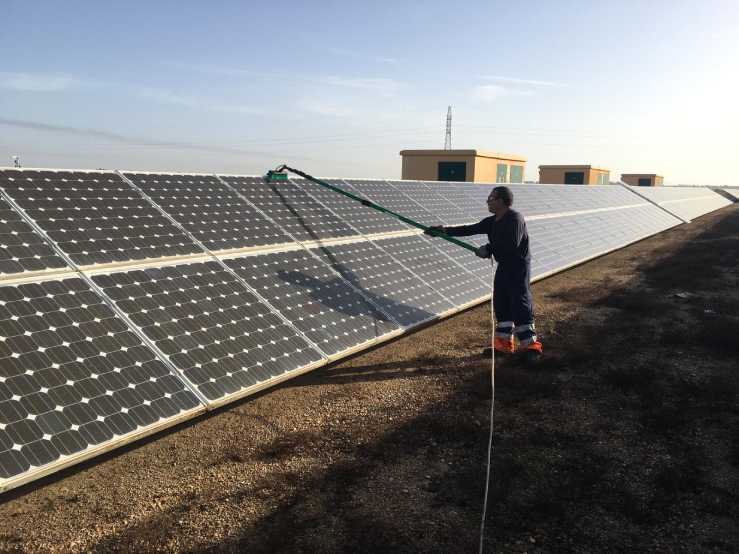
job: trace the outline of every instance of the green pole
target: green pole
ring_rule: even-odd
[[[346,191],[340,188],[325,182],[304,172],[286,165],[283,165],[274,170],[270,170],[264,178],[269,182],[278,182],[279,178],[275,179],[273,175],[284,175],[283,171],[287,170],[308,180],[318,185],[343,195],[368,207],[375,210],[389,215],[407,224],[425,231],[430,230],[431,228],[377,204],[371,201]],[[477,248],[473,245],[450,236],[445,233],[434,230],[431,230],[431,235],[435,236],[461,247],[473,252],[477,252]]]

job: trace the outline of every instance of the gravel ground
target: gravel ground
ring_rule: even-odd
[[[475,552],[481,511],[490,403],[490,361],[477,354],[490,335],[489,305],[484,305],[337,365],[323,369],[122,450],[0,497],[0,550],[33,552],[120,551],[344,552]],[[485,550],[492,552],[620,552],[624,551],[727,552],[739,550],[739,420],[737,367],[739,319],[739,209],[730,207],[538,283],[534,290],[546,354],[538,368],[524,368],[516,358],[499,359],[496,370],[495,445]]]

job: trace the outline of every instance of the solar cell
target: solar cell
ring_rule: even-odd
[[[236,177],[226,176],[224,180],[272,219],[297,240],[307,241],[359,235],[348,224],[325,208],[299,187],[289,181],[277,183],[265,183],[261,177]]]
[[[155,355],[81,278],[62,279],[0,287],[0,480],[29,476],[71,456],[83,454],[93,447],[124,441],[128,435],[162,424],[200,406],[198,399]]]
[[[467,223],[468,218],[464,212],[443,196],[439,190],[425,183],[418,181],[388,181],[388,183],[396,189],[396,191],[410,197],[416,202],[421,205],[423,209],[437,217],[444,225],[455,225]]]
[[[230,398],[266,381],[322,360],[322,355],[288,324],[244,286],[236,276],[215,261],[192,263],[97,275],[93,279],[142,332],[168,357],[170,361],[197,390],[210,401]]]
[[[45,270],[68,268],[67,264],[56,254],[51,246],[35,231],[22,218],[4,199],[0,198],[0,276]]]
[[[375,244],[390,254],[448,300],[455,306],[460,306],[481,298],[490,293],[488,284],[472,273],[445,255],[442,250],[436,248],[436,242],[447,242],[436,239],[433,243],[420,234],[411,236],[395,237],[376,241]],[[459,247],[455,247],[466,252],[477,259],[474,254]]]
[[[283,252],[242,257],[226,260],[227,265],[233,269],[276,308],[327,355],[332,355],[378,338],[400,328],[375,308],[330,267],[304,250],[291,250]]]
[[[191,254],[202,251],[187,236],[117,175],[113,173],[66,171],[4,170],[0,171],[0,186],[71,259],[80,266]]]
[[[731,204],[731,200],[724,197],[707,188],[699,187],[632,187],[627,187],[636,194],[640,195],[657,204],[664,209],[687,221]]]
[[[129,179],[208,249],[212,251],[250,247],[293,242],[290,238],[231,189],[214,176],[204,175],[189,175],[126,173],[125,177]]]
[[[311,195],[318,201],[328,207],[341,218],[362,234],[384,233],[406,229],[406,226],[396,219],[390,216],[369,208],[354,200],[303,179],[291,179],[297,186]],[[341,180],[335,179],[327,179],[326,182],[363,198],[363,194],[351,187]]]
[[[345,181],[363,196],[382,206],[425,225],[443,225],[442,220],[408,196],[386,181],[380,180],[364,180],[346,179]],[[402,224],[406,229],[405,224]]]
[[[317,255],[346,279],[406,328],[431,319],[453,307],[449,302],[382,250],[370,242],[357,242],[353,243],[333,245],[312,249]]]

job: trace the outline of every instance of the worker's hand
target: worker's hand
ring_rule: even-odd
[[[480,257],[481,258],[490,258],[492,255],[492,251],[490,243],[477,248],[475,251],[476,256]]]
[[[438,234],[444,234],[446,229],[442,226],[431,226],[424,230],[424,235],[438,236]]]

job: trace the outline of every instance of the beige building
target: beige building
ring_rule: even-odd
[[[526,159],[519,156],[499,154],[477,150],[404,150],[399,153],[402,157],[402,179],[432,181],[462,181],[488,183],[522,183]]]
[[[621,177],[622,182],[634,186],[659,186],[663,185],[663,177],[655,174],[622,174]]]
[[[546,184],[576,184],[599,185],[609,185],[610,173],[608,169],[600,168],[589,165],[539,165],[539,183]]]

